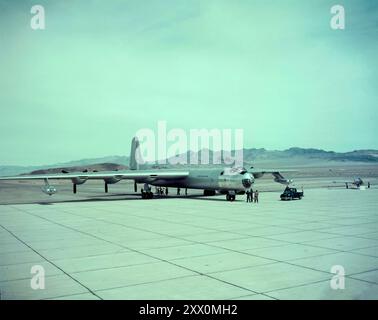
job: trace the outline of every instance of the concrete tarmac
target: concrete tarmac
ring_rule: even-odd
[[[378,299],[378,189],[348,190],[341,188],[305,188],[305,197],[299,201],[284,202],[279,200],[279,192],[266,192],[273,188],[284,189],[271,182],[263,187],[258,204],[245,203],[245,196],[239,196],[235,202],[226,202],[223,196],[203,197],[197,192],[189,191],[189,198],[172,196],[143,200],[132,192],[132,184],[120,185],[109,186],[111,194],[103,194],[101,185],[91,183],[78,187],[78,195],[71,195],[71,184],[57,185],[60,192],[52,197],[42,194],[37,185],[3,182],[0,188],[0,299]],[[337,279],[331,271],[334,266],[342,266],[346,277]],[[44,289],[35,289],[36,278],[44,270]]]

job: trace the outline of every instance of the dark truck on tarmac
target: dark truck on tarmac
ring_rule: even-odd
[[[303,190],[302,192],[298,192],[296,188],[291,188],[287,186],[284,191],[280,196],[281,200],[285,200],[284,201],[297,199],[300,200],[304,195]]]

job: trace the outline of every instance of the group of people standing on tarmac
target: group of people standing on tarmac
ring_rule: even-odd
[[[167,196],[169,192],[168,191],[168,187],[155,187],[155,194],[160,195],[165,195]],[[180,195],[181,193],[181,189],[179,188],[177,188],[177,195]],[[188,194],[187,189],[186,187],[185,189],[185,195],[187,195]]]
[[[168,195],[168,188],[158,187],[156,187],[155,190],[155,194],[160,195]]]
[[[252,189],[248,189],[246,192],[247,198],[246,197],[246,202],[251,202],[258,203],[259,198],[259,194],[258,190],[253,191]]]

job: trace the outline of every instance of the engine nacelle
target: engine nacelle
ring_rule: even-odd
[[[71,179],[73,184],[78,185],[84,184],[87,180],[87,178],[83,178],[75,177]]]
[[[50,195],[50,196],[56,193],[57,191],[56,187],[49,185],[45,185],[41,187],[42,192],[44,192],[46,194]]]
[[[121,180],[120,178],[112,177],[107,177],[109,178],[105,178],[104,181],[107,184],[114,184],[120,181]]]

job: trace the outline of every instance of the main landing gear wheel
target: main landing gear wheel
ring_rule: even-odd
[[[142,199],[152,199],[153,197],[153,193],[151,192],[143,192],[142,195]]]
[[[227,194],[226,196],[226,200],[229,201],[234,201],[236,198],[236,196],[234,195]]]

